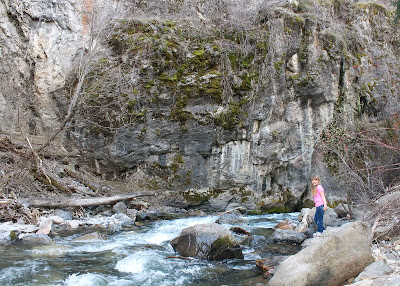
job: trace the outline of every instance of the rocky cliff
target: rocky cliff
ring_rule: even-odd
[[[318,1],[169,1],[133,1],[129,16],[120,21],[107,45],[108,56],[97,60],[86,81],[73,123],[64,135],[64,142],[72,143],[82,153],[84,161],[106,177],[124,179],[139,175],[146,179],[147,187],[172,192],[171,204],[187,204],[208,209],[223,209],[230,203],[239,203],[255,208],[290,210],[298,208],[307,195],[309,179],[313,166],[312,156],[320,134],[334,119],[344,125],[351,125],[360,120],[379,120],[397,112],[399,100],[399,38],[393,23],[394,11],[389,1],[322,0]],[[1,68],[0,115],[2,132],[13,132],[20,127],[32,134],[44,135],[57,126],[64,116],[73,81],[75,59],[85,45],[86,30],[82,12],[92,1],[77,0],[49,1],[5,1],[0,2],[0,34],[2,62]]]

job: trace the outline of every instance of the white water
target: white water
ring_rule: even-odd
[[[243,285],[231,282],[249,274],[256,277],[255,260],[261,257],[250,248],[245,248],[243,252],[245,257],[243,261],[215,262],[200,260],[192,260],[172,259],[166,257],[176,255],[169,242],[179,235],[182,229],[196,224],[214,222],[219,217],[213,216],[206,217],[187,218],[165,221],[158,221],[144,227],[112,234],[104,240],[86,242],[82,241],[78,242],[72,239],[83,234],[78,234],[64,238],[56,236],[54,245],[30,248],[16,247],[0,248],[0,254],[2,258],[0,262],[0,285],[22,285],[26,286],[41,285],[87,286],[118,285],[221,285],[216,280],[220,279],[224,280],[224,285]],[[245,222],[233,226],[239,226],[250,232],[259,229],[272,228],[276,223],[288,218],[295,219],[298,214],[272,214],[274,215],[251,216],[245,217]],[[215,280],[215,284],[203,282],[207,280]],[[247,274],[241,276],[235,277],[242,272]],[[230,224],[225,227],[230,228]]]

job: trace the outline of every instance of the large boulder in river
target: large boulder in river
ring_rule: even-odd
[[[50,237],[48,235],[44,234],[22,234],[24,235],[20,235],[21,243],[24,245],[48,245],[52,243],[52,241]]]
[[[217,260],[243,258],[242,252],[238,244],[234,240],[231,233],[227,228],[215,223],[210,223],[208,224],[199,224],[183,229],[180,235],[172,240],[171,244],[175,251],[181,255],[187,257],[196,257],[211,260]]]
[[[348,223],[338,228],[330,228],[324,232],[322,237],[317,237],[313,239],[311,244],[296,254],[290,257],[280,265],[275,274],[269,282],[269,286],[290,286],[313,285],[322,285],[331,286],[340,285],[343,281],[356,276],[367,266],[374,261],[371,252],[371,230],[365,223],[357,222]]]

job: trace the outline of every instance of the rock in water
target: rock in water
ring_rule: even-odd
[[[175,251],[181,255],[187,257],[195,257],[212,260],[218,260],[238,258],[243,258],[242,252],[239,246],[235,243],[229,230],[219,224],[213,223],[208,224],[198,224],[188,228],[183,229],[180,235],[171,241],[171,244]]]

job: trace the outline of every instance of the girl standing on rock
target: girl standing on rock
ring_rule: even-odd
[[[327,202],[325,196],[323,187],[321,185],[321,180],[319,176],[313,176],[311,182],[312,180],[311,189],[311,195],[314,201],[316,209],[314,220],[317,226],[317,232],[313,236],[317,236],[321,235],[324,230],[323,219],[324,213],[327,209]]]

